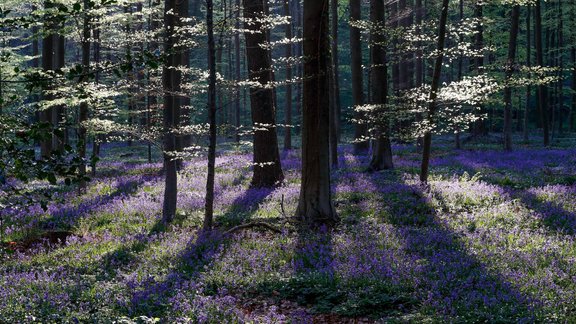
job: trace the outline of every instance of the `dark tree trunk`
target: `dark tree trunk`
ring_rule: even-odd
[[[83,4],[84,8],[84,17],[82,41],[82,55],[83,75],[79,82],[83,83],[88,76],[90,68],[90,39],[91,33],[90,26],[91,22],[89,17],[90,1],[88,0],[84,0]],[[81,102],[78,121],[78,147],[79,155],[82,159],[86,158],[87,139],[86,136],[87,132],[85,124],[88,118],[88,102]],[[80,166],[79,170],[80,176],[86,176],[86,164],[83,162]],[[86,188],[86,181],[80,181],[80,192],[84,192]]]
[[[363,79],[362,60],[362,49],[360,29],[351,25],[350,30],[350,49],[352,81],[352,88],[353,102],[354,106],[359,106],[364,105]],[[361,0],[350,0],[350,21],[355,22],[362,19],[361,12]],[[356,124],[355,129],[354,136],[356,140],[363,138],[367,135],[367,128],[365,124]],[[356,154],[360,153],[368,149],[368,142],[366,141],[354,143],[354,150]],[[356,112],[355,115],[355,119],[359,120],[363,120],[363,114]]]
[[[284,133],[284,150],[288,150],[292,149],[292,130],[291,126],[292,122],[292,87],[291,83],[292,75],[292,64],[289,60],[286,67],[286,79],[288,82],[286,88],[285,122]],[[285,26],[285,35],[288,40],[292,39],[292,22]],[[291,16],[290,7],[290,0],[284,0],[284,14],[287,16]],[[286,45],[285,52],[286,58],[292,58],[292,44],[291,42]]]
[[[329,0],[304,0],[304,55],[306,59],[304,65],[303,118],[302,141],[302,175],[299,202],[295,215],[300,222],[310,227],[315,227],[321,225],[333,225],[338,222],[338,217],[332,203],[330,181],[329,140],[329,109],[330,105],[329,82],[329,30],[328,26],[329,10]]]
[[[461,51],[459,56],[458,63],[458,81],[462,81],[463,76],[464,60],[464,56],[462,52]],[[460,132],[459,126],[456,126],[455,135],[455,148],[457,149],[461,149],[462,147]],[[459,3],[459,18],[460,22],[463,22],[464,18],[464,0],[460,0]],[[464,36],[461,34],[459,38],[459,43],[464,43]]]
[[[531,40],[532,42],[531,24],[530,20],[532,8],[533,7],[529,6],[527,7],[526,24],[526,30],[527,28],[526,37],[526,65],[529,69],[532,65],[531,55],[532,53],[532,47]],[[528,133],[529,119],[529,115],[531,96],[531,91],[532,89],[530,85],[527,85],[526,90],[526,103],[524,111],[523,136],[524,143],[529,141]],[[528,74],[529,79],[531,74]]]
[[[203,231],[208,231],[212,229],[213,225],[214,201],[215,168],[216,148],[217,135],[216,130],[216,53],[214,35],[213,10],[213,0],[206,0],[206,7],[207,11],[206,15],[208,38],[208,57],[209,77],[208,100],[209,135],[208,164],[205,205],[205,212],[203,226]]]
[[[541,67],[545,66],[544,65],[544,58],[542,38],[542,25],[541,2],[540,0],[536,0],[534,13],[535,17],[535,37],[536,55],[537,65]],[[548,109],[546,102],[546,86],[542,84],[538,86],[538,107],[541,118],[541,122],[543,127],[544,137],[544,146],[548,146],[550,141],[549,136],[549,132]]]
[[[241,79],[241,57],[240,28],[240,10],[241,2],[240,0],[236,0],[236,11],[235,9],[236,20],[235,27],[238,31],[234,34],[235,54],[235,72],[236,80],[238,83]],[[235,128],[236,126],[235,139],[238,144],[240,141],[241,114],[241,107],[240,98],[241,88],[237,83],[235,86]]]
[[[504,112],[504,149],[508,151],[512,151],[512,89],[511,84],[514,69],[517,47],[517,41],[519,29],[520,5],[516,5],[512,8],[511,17],[511,22],[507,62],[505,69],[506,86],[504,90],[505,111]]]
[[[372,42],[371,51],[371,92],[372,104],[380,106],[379,111],[385,112],[387,103],[388,81],[388,74],[384,30],[385,26],[384,7],[384,0],[371,0],[371,20],[373,27],[371,30],[371,38]],[[376,141],[371,161],[369,166],[369,170],[376,171],[393,168],[392,152],[387,123],[387,118],[382,118],[379,122]]]
[[[176,48],[177,36],[173,31],[178,24],[178,16],[180,8],[178,0],[165,0],[164,24],[167,34],[165,37],[165,51],[167,55],[163,70],[164,107],[163,126],[164,174],[165,172],[165,186],[163,208],[163,216],[162,221],[164,225],[170,224],[176,214],[177,200],[177,163],[174,154],[177,148],[176,141],[176,136],[174,130],[178,125],[180,110],[181,96],[180,98],[182,76],[180,70],[173,68],[180,65],[182,61],[182,56]]]
[[[96,162],[100,155],[100,145],[101,135],[95,135],[93,141],[91,161],[91,170],[93,178],[96,174]],[[94,61],[97,66],[100,62],[100,32],[97,27],[93,29],[94,48],[93,53],[94,57]],[[95,83],[99,83],[100,79],[100,74],[97,69],[95,73]]]
[[[331,89],[330,123],[330,155],[332,168],[337,169],[338,167],[338,146],[340,134],[340,93],[339,79],[338,34],[338,0],[331,0],[331,75],[330,73],[331,80],[330,91]]]
[[[273,80],[270,51],[259,46],[267,42],[267,31],[262,29],[262,24],[260,20],[266,11],[267,2],[263,0],[244,0],[244,18],[252,23],[246,22],[244,28],[250,32],[245,33],[249,80],[259,82],[259,86],[250,88],[251,107],[254,130],[254,140],[253,144],[254,154],[253,178],[250,186],[259,187],[270,187],[278,185],[284,179],[281,167],[276,129],[274,92],[270,85]]]
[[[576,46],[572,46],[571,50],[572,70],[572,100],[570,112],[569,116],[569,123],[570,131],[573,132],[575,131],[575,125],[576,103]]]
[[[50,19],[47,13],[44,23],[44,33],[45,35],[43,39],[42,50],[42,67],[44,71],[49,71],[54,70],[55,42],[57,35],[54,34],[54,24]],[[40,142],[41,153],[42,158],[49,158],[53,149],[53,143],[51,139],[47,139]],[[40,122],[47,123],[53,128],[54,126],[52,119],[54,108],[52,107],[40,111]],[[47,93],[50,89],[50,85],[44,89],[43,96],[43,100],[52,100],[51,95]],[[50,2],[45,1],[45,6]]]
[[[439,89],[442,70],[442,64],[444,55],[444,51],[447,25],[448,10],[449,0],[442,0],[442,9],[439,26],[437,52],[439,53],[435,61],[429,100],[428,115],[429,122],[433,123],[436,110],[437,93]],[[421,167],[420,180],[423,183],[427,183],[429,172],[429,165],[431,154],[431,149],[432,135],[430,131],[427,131],[424,136],[423,155]]]
[[[484,71],[484,56],[479,54],[483,52],[484,42],[484,34],[483,19],[484,19],[483,6],[484,4],[475,4],[475,15],[477,20],[478,18],[481,22],[478,27],[476,31],[475,42],[475,46],[476,50],[480,52],[476,58],[475,63],[476,74],[482,74]],[[483,120],[478,120],[473,127],[473,135],[476,137],[480,136],[487,135],[488,131],[486,127],[486,122]],[[485,115],[486,111],[484,105],[480,105],[480,113]]]

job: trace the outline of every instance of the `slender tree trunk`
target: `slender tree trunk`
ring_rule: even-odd
[[[178,38],[174,31],[178,23],[180,9],[178,0],[165,0],[164,24],[166,28],[167,35],[165,37],[165,51],[167,55],[163,71],[164,106],[163,127],[164,169],[165,177],[165,185],[162,222],[167,225],[172,221],[176,213],[177,201],[177,164],[174,153],[177,149],[176,140],[175,129],[178,125],[180,109],[181,97],[180,98],[182,74],[177,68],[182,62],[182,56],[177,49],[176,45]]]
[[[531,28],[531,24],[530,20],[532,8],[531,6],[527,6],[526,25],[526,30],[527,28],[526,37],[526,65],[529,69],[532,65],[531,57],[532,51],[531,43],[532,39]],[[526,103],[524,111],[523,137],[525,143],[527,143],[529,139],[528,134],[529,118],[529,114],[531,97],[531,93],[532,87],[529,85],[527,85],[526,90]],[[531,78],[531,74],[528,74],[528,77]]]
[[[576,103],[576,46],[572,46],[571,50],[572,70],[572,100],[569,118],[570,131],[573,132],[575,131],[575,125]]]
[[[286,79],[288,82],[286,88],[285,122],[284,133],[284,150],[288,150],[292,149],[292,104],[292,87],[291,83],[292,75],[292,64],[289,60],[286,66]],[[285,37],[290,40],[292,37],[292,18],[291,22],[285,26]],[[290,0],[284,0],[284,14],[287,16],[291,16],[290,7]],[[288,59],[292,57],[292,44],[290,41],[286,46],[285,50],[285,54]]]
[[[91,34],[90,25],[91,23],[89,15],[90,5],[90,0],[84,0],[83,4],[84,8],[84,16],[82,44],[82,54],[83,76],[80,81],[82,83],[89,73],[90,67],[90,38]],[[85,124],[88,118],[88,102],[82,102],[80,106],[78,125],[79,129],[78,134],[78,149],[80,158],[85,159],[86,157],[87,140],[86,136],[87,130]],[[86,163],[82,162],[79,169],[80,176],[86,176]],[[83,179],[80,183],[80,192],[84,192],[86,189],[86,183]]]
[[[274,92],[270,85],[273,81],[271,59],[269,50],[261,47],[261,45],[267,43],[267,31],[263,29],[261,21],[266,10],[267,1],[263,0],[244,0],[244,17],[247,21],[244,27],[247,31],[245,33],[248,67],[250,80],[258,82],[259,86],[250,88],[251,109],[254,129],[254,139],[253,146],[254,158],[253,177],[251,185],[255,187],[270,187],[278,185],[284,178],[281,166],[276,129]]]
[[[331,89],[330,127],[330,155],[332,168],[337,169],[338,167],[338,146],[340,135],[340,93],[339,79],[338,34],[338,0],[331,0],[331,62]]]
[[[354,106],[359,106],[364,105],[363,74],[362,65],[362,49],[360,29],[351,25],[350,30],[350,48],[352,83],[352,93]],[[361,0],[350,0],[350,22],[353,23],[362,20],[361,9]],[[356,124],[355,129],[354,136],[357,141],[367,135],[367,126],[363,123],[361,124]],[[365,141],[354,143],[354,150],[356,154],[360,153],[368,149],[368,142]],[[356,112],[355,117],[356,120],[364,120],[363,114]]]
[[[558,73],[558,80],[557,84],[558,90],[557,98],[558,104],[558,130],[559,134],[563,134],[564,108],[564,60],[562,50],[563,45],[564,47],[563,22],[563,15],[562,4],[559,0],[558,5],[558,28],[557,47]]]
[[[540,0],[536,0],[534,13],[535,17],[535,34],[536,58],[538,66],[543,67],[544,65],[544,61],[542,41],[542,25],[541,2]],[[544,136],[544,146],[549,146],[550,139],[549,138],[549,132],[548,109],[546,102],[546,87],[543,83],[538,86],[538,107],[541,118],[543,128]]]
[[[213,225],[214,201],[215,168],[216,148],[217,135],[216,130],[216,53],[214,35],[213,10],[213,0],[206,0],[206,17],[208,37],[208,57],[209,77],[208,100],[209,136],[210,137],[208,153],[208,167],[206,188],[205,211],[203,226],[203,231],[208,231],[212,229]]]
[[[47,13],[44,22],[45,33],[48,33],[43,37],[42,52],[42,67],[44,71],[49,71],[54,70],[55,42],[56,35],[54,33],[54,25]],[[41,155],[44,158],[49,158],[53,149],[53,143],[51,139],[40,141]],[[54,127],[52,120],[52,116],[54,108],[52,107],[40,111],[40,122],[47,123],[52,127]],[[52,87],[48,86],[44,89],[43,96],[43,100],[51,100],[52,96],[48,92]],[[49,2],[50,1],[45,1],[45,7]]]
[[[237,31],[234,36],[235,52],[235,72],[236,80],[238,83],[241,79],[241,57],[240,28],[241,4],[240,0],[236,0],[236,5],[235,12],[236,18],[235,27]],[[235,88],[235,128],[236,126],[235,139],[238,144],[240,141],[241,114],[241,108],[240,97],[241,89],[237,82]]]
[[[511,83],[514,70],[517,46],[517,40],[519,29],[520,5],[516,5],[512,8],[511,17],[511,23],[508,50],[508,55],[506,67],[506,87],[504,91],[505,110],[504,115],[504,149],[508,151],[512,151],[512,92]]]
[[[458,63],[458,81],[462,81],[463,76],[464,60],[464,56],[462,52],[461,51],[459,56]],[[457,149],[461,149],[462,147],[459,126],[456,126],[455,135],[455,148]],[[463,22],[464,18],[464,0],[460,0],[459,3],[459,18],[460,22]],[[461,34],[459,38],[459,43],[464,43],[464,36]]]
[[[97,161],[100,155],[100,146],[101,136],[97,134],[94,136],[92,150],[91,162],[91,166],[92,176],[96,176],[96,169]],[[100,50],[101,46],[100,45],[100,32],[97,26],[96,28],[93,29],[94,48],[93,52],[95,64],[98,66],[100,63],[100,54],[101,56]],[[100,80],[100,74],[97,67],[97,71],[95,73],[95,83],[98,84]]]
[[[384,14],[384,0],[371,0],[371,21],[373,25],[371,31],[371,38],[372,42],[371,51],[371,92],[372,104],[380,106],[377,111],[382,111],[383,116],[387,109],[388,74],[385,39],[384,31],[386,26]],[[378,120],[378,128],[376,141],[369,167],[369,171],[377,171],[394,168],[393,164],[391,143],[389,138],[388,119],[384,117]]]
[[[442,71],[442,64],[443,60],[447,25],[448,11],[449,0],[442,0],[442,9],[439,27],[437,49],[438,55],[436,58],[430,92],[428,111],[428,120],[433,124],[436,110],[437,100],[437,95],[440,85],[440,79]],[[430,131],[427,131],[424,136],[423,155],[421,167],[420,180],[423,183],[427,183],[429,172],[429,165],[431,154],[432,135]]]
[[[484,71],[484,56],[479,54],[483,52],[484,42],[484,31],[483,22],[484,16],[482,3],[477,3],[475,6],[475,13],[476,19],[481,20],[476,31],[475,42],[475,48],[479,53],[475,61],[475,65],[476,73],[481,75]],[[486,123],[484,120],[478,120],[474,125],[473,130],[473,134],[475,137],[482,136],[487,134]],[[484,105],[480,105],[480,113],[485,115],[486,111]]]
[[[304,0],[304,55],[306,59],[304,65],[304,87],[302,145],[302,175],[299,202],[295,215],[300,222],[310,227],[316,227],[320,225],[333,225],[338,222],[338,217],[332,203],[329,152],[329,109],[330,105],[329,82],[329,4],[328,0]]]

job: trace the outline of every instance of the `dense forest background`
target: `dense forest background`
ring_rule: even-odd
[[[491,321],[572,321],[576,312],[575,296],[576,166],[576,2],[531,0],[438,1],[330,0],[3,0],[0,4],[0,226],[0,282],[0,321],[92,321],[97,320],[202,322]]]

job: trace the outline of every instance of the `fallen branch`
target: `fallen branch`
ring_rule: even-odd
[[[281,230],[267,223],[263,222],[251,222],[253,223],[249,223],[236,226],[225,232],[224,231],[224,235],[229,235],[242,230],[252,228],[259,227],[267,229],[275,233],[281,234],[282,232]]]

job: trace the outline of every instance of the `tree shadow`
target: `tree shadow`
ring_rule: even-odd
[[[380,205],[376,207],[378,222],[392,226],[394,236],[402,242],[402,251],[408,255],[408,259],[415,261],[410,270],[395,270],[411,273],[416,273],[419,278],[414,278],[413,294],[418,298],[419,304],[430,307],[447,319],[454,318],[464,321],[494,322],[499,321],[534,321],[537,311],[536,306],[541,304],[534,296],[527,296],[514,287],[513,283],[502,274],[490,268],[475,256],[470,253],[465,240],[466,233],[457,232],[437,212],[430,204],[431,195],[426,188],[404,181],[396,171],[358,174],[369,181],[382,198]],[[361,180],[358,190],[365,190],[366,186]],[[442,195],[434,195],[436,199],[442,200]],[[441,200],[438,204],[447,204]]]
[[[535,193],[529,189],[518,192],[517,195],[525,206],[533,210],[535,215],[544,226],[549,230],[563,234],[574,235],[576,232],[576,212],[568,210],[561,203],[554,201],[546,201],[542,199]],[[572,195],[576,197],[576,187],[566,187],[575,192]],[[553,187],[548,187],[548,190],[553,190]],[[572,203],[576,203],[573,200]]]
[[[76,223],[80,219],[87,216],[117,199],[124,199],[136,193],[142,184],[150,180],[149,177],[139,176],[137,177],[131,177],[126,179],[120,178],[112,192],[102,195],[98,195],[86,201],[82,201],[77,205],[67,203],[62,205],[58,205],[52,208],[49,207],[50,217],[40,220],[37,226],[43,230],[71,229]]]

